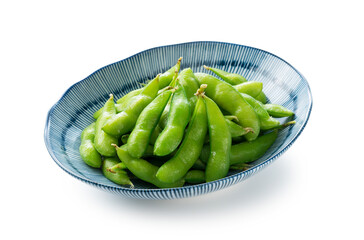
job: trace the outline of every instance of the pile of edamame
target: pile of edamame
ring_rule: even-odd
[[[226,177],[230,170],[244,170],[249,168],[251,163],[260,158],[273,145],[280,129],[296,122],[292,121],[282,124],[275,118],[291,117],[295,114],[285,107],[275,104],[267,103],[267,98],[263,91],[263,83],[255,81],[247,81],[242,75],[226,72],[220,69],[204,66],[208,70],[217,75],[220,79],[205,73],[194,73],[189,67],[180,71],[181,57],[175,65],[164,73],[157,76],[139,89],[130,92],[115,102],[112,94],[101,109],[93,114],[95,121],[84,129],[81,135],[80,156],[87,165],[94,168],[101,168],[102,172],[106,178],[117,184],[133,188],[133,179],[139,179],[160,188],[168,188],[181,187],[187,184],[196,184],[213,181]]]

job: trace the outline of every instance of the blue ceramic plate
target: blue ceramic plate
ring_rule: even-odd
[[[52,158],[60,167],[72,176],[86,183],[105,190],[128,197],[152,199],[171,199],[189,197],[204,194],[228,187],[244,180],[270,164],[291,146],[303,130],[309,118],[312,106],[312,99],[309,85],[301,73],[284,60],[268,52],[258,49],[241,45],[217,42],[192,42],[154,48],[139,53],[126,59],[101,68],[83,80],[70,87],[61,98],[50,110],[48,114],[45,129],[45,143]],[[168,69],[176,63],[177,59],[183,57],[181,69],[189,67],[195,72],[207,72],[202,65],[206,65],[241,74],[249,80],[264,82],[264,91],[271,102],[282,105],[294,111],[296,124],[281,131],[277,140],[264,156],[255,162],[253,167],[245,171],[230,172],[227,177],[213,182],[170,189],[157,189],[151,185],[141,182],[134,181],[135,188],[131,189],[122,187],[111,182],[104,177],[100,170],[90,168],[83,162],[79,155],[80,135],[82,130],[93,121],[92,114],[104,105],[110,93],[114,94],[117,99],[132,90],[140,87],[139,83],[143,83]]]

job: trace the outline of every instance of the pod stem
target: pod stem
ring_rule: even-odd
[[[203,66],[206,70],[210,70],[210,67],[209,67],[205,65]]]
[[[178,71],[176,68],[174,76],[169,86],[170,87],[175,87],[176,83],[177,84],[178,79],[177,75],[178,76],[179,69]]]
[[[116,170],[122,170],[126,169],[126,167],[124,163],[120,162],[121,163],[118,163],[114,165],[111,167],[107,168],[107,172],[108,171],[112,173],[116,173]]]
[[[204,97],[205,95],[204,94],[206,87],[207,89],[207,84],[202,84],[195,94],[193,95]]]
[[[180,66],[182,58],[181,56],[178,60],[176,65],[175,66],[175,73],[171,82],[169,85],[169,86],[174,87],[176,86],[178,79],[177,77],[180,70]]]
[[[254,133],[254,130],[252,129],[253,128],[247,127],[243,129],[247,132],[245,133],[251,133],[249,132]]]
[[[232,121],[239,122],[238,118],[236,117],[238,116],[230,115],[225,115],[224,117],[229,120]]]
[[[165,91],[169,90],[173,88],[172,86],[167,86],[163,88],[158,91],[158,95]]]
[[[105,169],[108,171],[112,173],[116,173],[117,172],[113,169],[114,167],[114,166],[110,168]]]
[[[113,100],[114,98],[113,94],[109,94],[109,100]]]
[[[290,125],[292,125],[296,123],[296,121],[292,120],[294,121],[290,121],[285,123],[278,126],[277,125],[277,129],[281,129],[286,127]]]
[[[232,170],[243,170],[243,171],[247,170],[253,166],[251,165],[246,163],[243,163],[239,164],[231,165],[230,168]]]
[[[116,148],[117,151],[119,148],[120,147],[116,146],[118,145],[113,143],[110,145]]]
[[[293,120],[294,121],[290,121],[277,126],[270,129],[268,130],[279,130],[291,125],[295,124],[297,122]]]
[[[182,57],[180,57],[177,62],[175,71],[175,75],[176,73],[177,75],[180,70],[181,63],[182,59]]]

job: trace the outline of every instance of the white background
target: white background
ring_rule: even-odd
[[[1,170],[0,239],[111,239],[233,239],[326,239],[333,237],[340,239],[363,239],[364,235],[362,230],[364,209],[363,184],[364,180],[363,133],[363,96],[364,43],[363,30],[364,16],[361,1],[227,1],[156,1],[125,3],[117,1],[0,1],[0,26],[1,132]],[[68,88],[101,67],[120,60],[146,49],[163,45],[202,40],[230,42],[259,48],[278,55],[293,65],[308,79],[313,95],[313,110],[306,129],[291,148],[273,164],[248,180],[224,190],[198,197],[171,201],[156,201],[128,199],[98,190],[71,177],[57,166],[46,151],[43,134],[47,112]]]

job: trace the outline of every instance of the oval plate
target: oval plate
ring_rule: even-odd
[[[219,190],[240,182],[246,179],[270,164],[291,146],[303,130],[309,118],[312,107],[312,98],[309,85],[301,73],[284,60],[268,52],[251,47],[228,43],[203,41],[205,42],[194,42],[158,47],[141,52],[128,58],[101,68],[83,80],[70,87],[61,98],[48,112],[44,135],[46,146],[52,158],[61,168],[74,177],[93,186],[124,196],[149,199],[171,199],[195,196]],[[253,167],[245,171],[230,171],[228,177],[212,182],[169,189],[157,189],[153,186],[140,181],[133,181],[135,188],[131,189],[117,185],[105,178],[100,170],[88,167],[79,156],[80,135],[83,129],[93,121],[93,113],[103,106],[111,92],[118,99],[130,91],[139,88],[140,84],[154,78],[158,73],[162,73],[175,64],[177,59],[183,57],[181,69],[189,67],[195,72],[208,72],[202,67],[205,65],[240,74],[250,81],[259,81],[264,83],[264,91],[271,102],[282,105],[295,112],[294,119],[297,123],[280,131],[275,144],[269,149],[265,155],[253,163]]]

